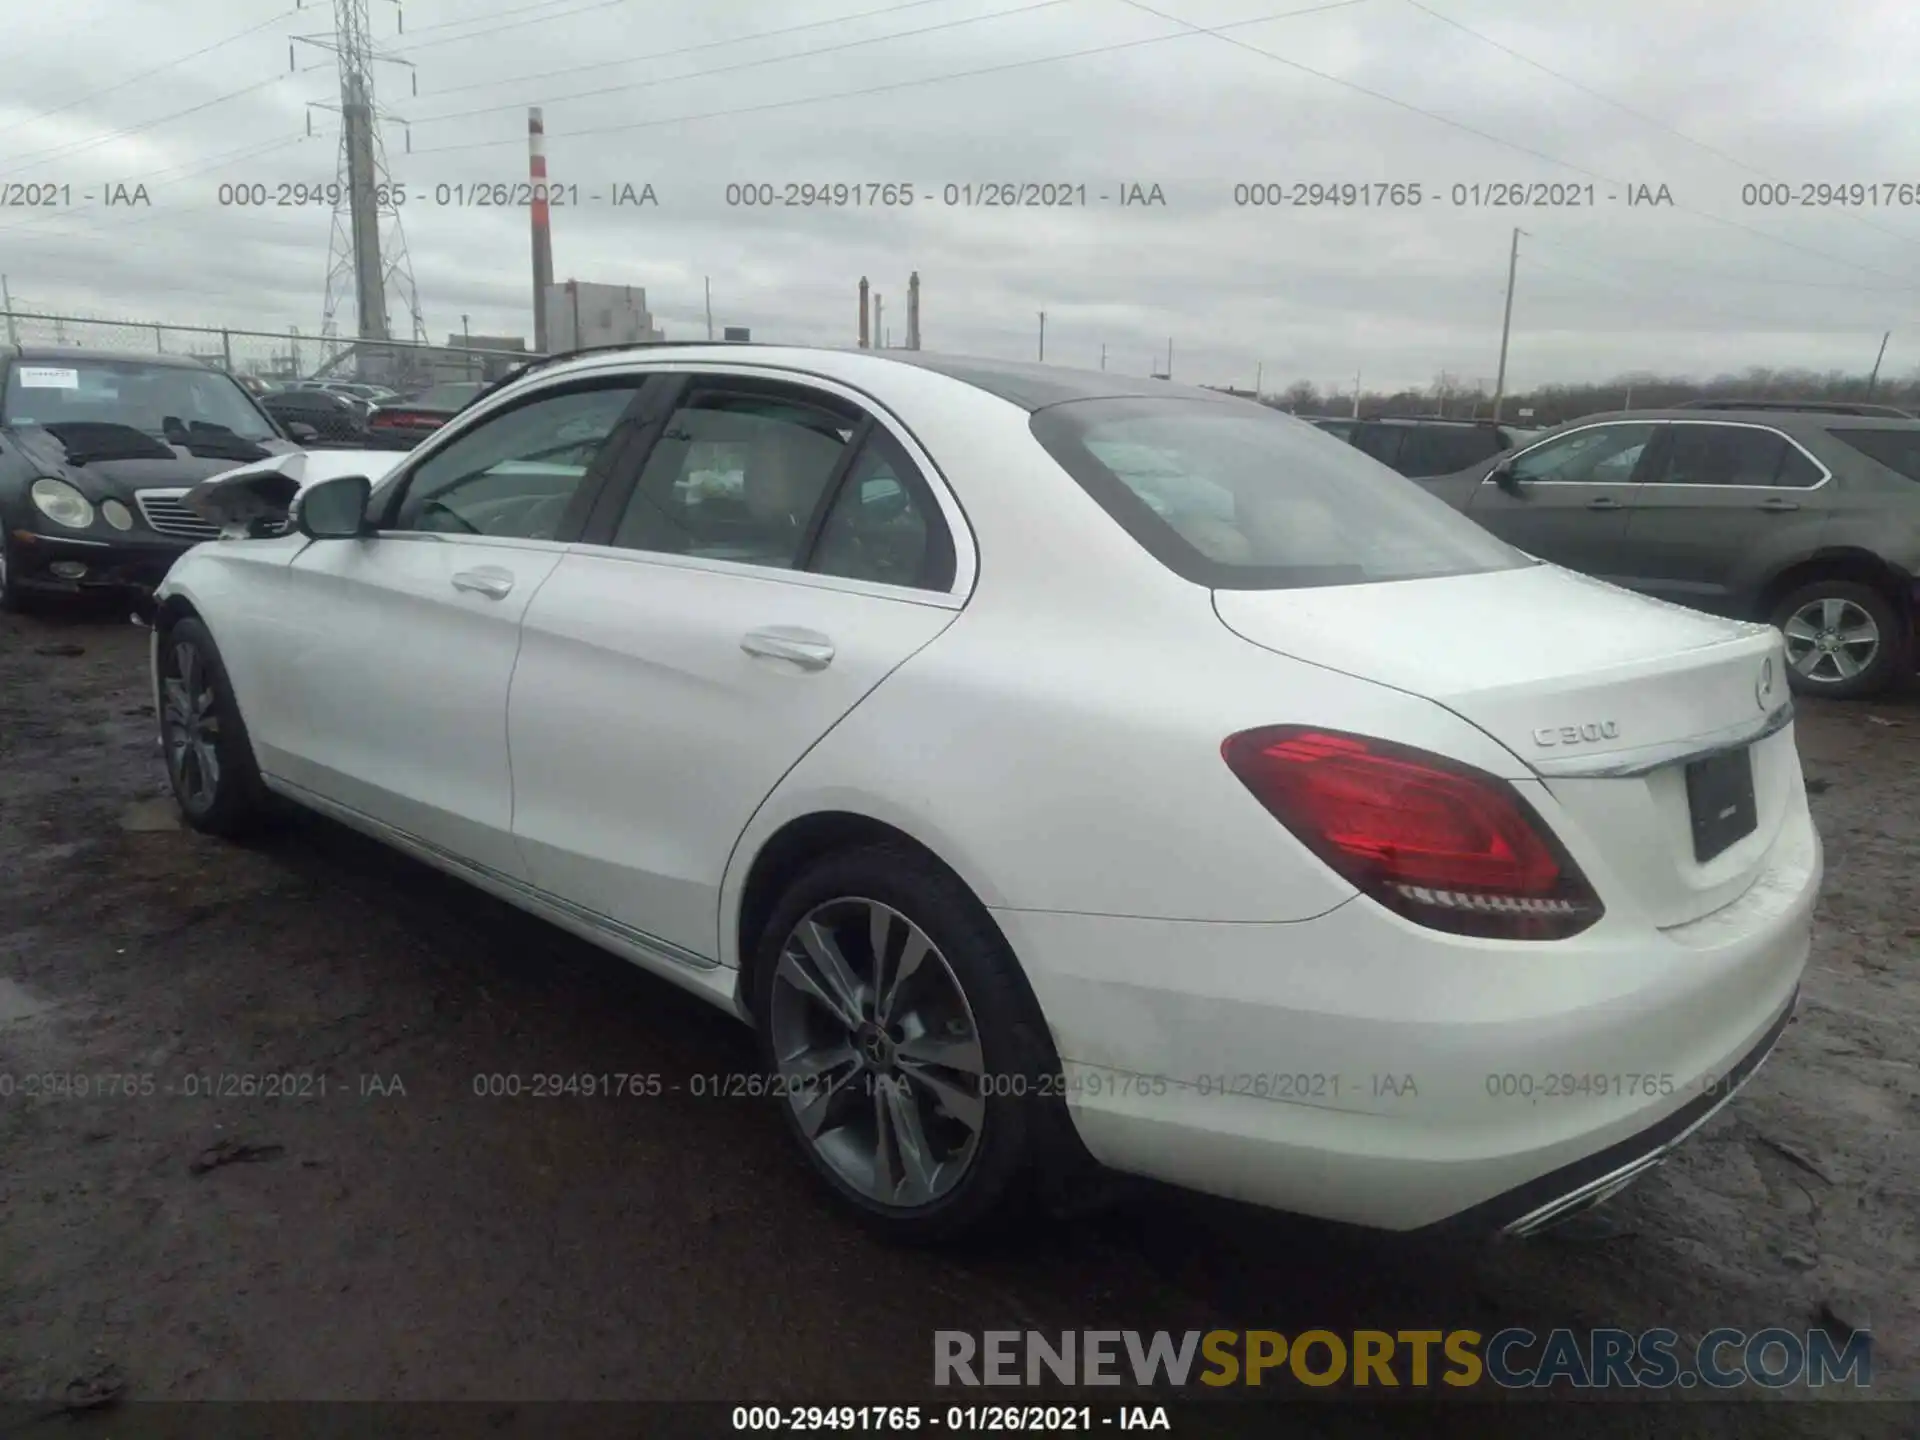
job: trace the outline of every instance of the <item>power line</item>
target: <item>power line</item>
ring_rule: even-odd
[[[296,9],[290,8],[225,38],[168,61],[109,86],[87,92],[26,120],[0,127],[0,134],[9,133],[26,125],[35,123],[121,89],[229,45],[294,15]]]
[[[407,45],[401,48],[401,53],[432,48],[474,39],[532,25],[546,24],[578,14],[607,9],[631,3],[633,0],[594,0],[570,10],[562,10],[528,19],[514,21],[462,34],[435,38],[418,45]],[[446,22],[453,25],[461,22]]]
[[[950,3],[950,0],[905,0],[905,2],[849,15],[784,27],[729,39],[710,41],[674,49],[528,75],[517,75],[506,81],[496,80],[480,81],[434,90],[435,97],[479,89],[494,88],[506,83],[519,83],[564,76],[575,76],[594,69],[610,68],[693,53],[703,50],[747,43],[922,7],[931,4]]]
[[[1514,151],[1614,186],[1629,183],[1527,146],[1276,53],[1223,33],[1233,26],[1202,27],[1163,12],[1139,0],[1119,0],[1125,5],[1181,26],[1192,33],[1209,35],[1272,61]],[[1803,253],[1889,279],[1899,279],[1883,271],[1776,236],[1722,216],[1675,203],[1674,209]]]
[[[549,141],[753,114],[839,100],[863,97],[1004,72],[1188,38],[1194,32],[1182,31],[961,71],[814,96],[583,129],[548,135]],[[1224,30],[1346,8],[1368,0],[1329,0],[1309,7],[1263,15],[1217,28]],[[414,150],[416,156],[500,147],[525,143],[515,137],[500,140],[467,142]]]
[[[486,24],[506,16],[524,14],[538,10],[547,10],[559,5],[575,3],[575,0],[538,0],[538,3],[479,13],[460,18],[444,20],[417,27],[410,34],[423,34],[470,24]]]
[[[1783,280],[1764,276],[1733,275],[1716,268],[1686,265],[1661,259],[1647,262],[1675,272],[1701,275],[1727,283],[1756,285],[1772,288],[1826,290],[1871,294],[1920,290],[1920,284],[1875,285],[1868,283]],[[1529,236],[1559,251],[1590,260],[1592,257],[1537,232],[1529,232]]]
[[[1448,25],[1477,40],[1508,55],[1602,103],[1666,133],[1722,161],[1763,179],[1778,183],[1776,177],[1720,148],[1689,135],[1657,117],[1632,107],[1481,32],[1432,8],[1420,0],[1404,0],[1407,4],[1436,20]],[[1843,209],[1842,215],[1879,233],[1911,243],[1914,237],[1874,223],[1865,217]]]
[[[659,79],[624,83],[592,90],[574,90],[564,95],[518,101],[446,114],[416,118],[412,123],[418,125],[466,119],[482,115],[520,110],[529,105],[549,105],[774,65],[854,49],[1034,12],[1068,4],[1074,0],[1039,0],[1010,9],[938,23],[916,29],[845,41],[794,54],[755,59]]]
[[[28,163],[0,173],[0,175],[14,175],[39,166],[49,159],[62,159],[197,113],[279,83],[287,77],[279,73],[265,79],[229,92],[188,108],[81,142],[76,142],[24,157]]]

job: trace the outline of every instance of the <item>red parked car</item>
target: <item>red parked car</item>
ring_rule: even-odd
[[[434,386],[412,397],[393,400],[374,409],[368,420],[368,442],[377,448],[411,448],[436,430],[473,400],[487,386],[482,382],[451,382]]]

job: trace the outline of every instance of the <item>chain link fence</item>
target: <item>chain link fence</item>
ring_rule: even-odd
[[[0,337],[13,344],[190,357],[235,375],[272,384],[303,380],[337,380],[383,385],[404,393],[451,381],[493,381],[537,353],[499,340],[487,345],[453,341],[445,345],[305,334],[291,327],[286,332],[186,325],[51,313],[18,300],[0,312]]]

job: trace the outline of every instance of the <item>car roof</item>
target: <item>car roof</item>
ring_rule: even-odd
[[[54,363],[65,361],[97,361],[142,363],[168,367],[213,370],[219,369],[196,357],[160,353],[111,350],[89,348],[29,345],[9,345],[0,348],[0,357],[10,357],[27,364]]]
[[[1356,422],[1361,424],[1376,423],[1407,426],[1472,428],[1520,428],[1508,425],[1506,421],[1496,421],[1489,418],[1477,419],[1465,419],[1454,417],[1381,415],[1364,417]]]
[[[1789,431],[1862,428],[1871,429],[1920,430],[1920,419],[1905,419],[1889,415],[1855,415],[1829,411],[1743,410],[1716,411],[1697,408],[1659,409],[1603,412],[1578,417],[1553,428],[1564,429],[1582,425],[1628,421],[1678,421],[1771,427]]]
[[[593,348],[563,355],[535,359],[489,389],[503,389],[534,373],[548,377],[603,368],[608,362],[627,360],[740,363],[798,370],[855,384],[874,378],[880,369],[901,366],[937,373],[991,394],[1030,412],[1075,400],[1146,397],[1184,398],[1231,406],[1257,406],[1258,402],[1199,387],[1111,372],[934,352],[761,344],[745,342],[668,341]]]

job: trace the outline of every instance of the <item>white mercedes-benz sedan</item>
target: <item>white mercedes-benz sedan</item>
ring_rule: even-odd
[[[1151,380],[926,354],[674,343],[538,361],[405,456],[269,462],[204,483],[190,502],[226,532],[183,556],[162,586],[152,637],[155,693],[171,780],[188,823],[229,836],[290,801],[372,834],[709,999],[756,1029],[774,1101],[811,1166],[844,1203],[894,1234],[946,1239],[1115,1171],[1374,1228],[1529,1233],[1618,1191],[1713,1114],[1769,1053],[1793,1013],[1823,861],[1801,779],[1779,633],[1646,599],[1524,556],[1340,440],[1253,402]]]

